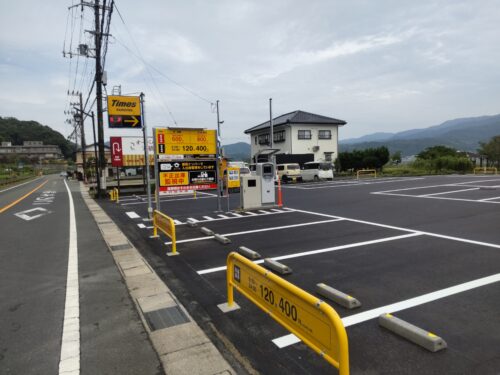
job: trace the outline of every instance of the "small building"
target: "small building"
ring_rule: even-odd
[[[95,167],[95,155],[99,156],[98,144],[91,144],[85,146],[85,154],[87,169],[93,174]],[[83,176],[83,154],[82,149],[83,148],[79,147],[76,153],[75,162],[76,171],[79,176]],[[105,144],[104,147],[104,153],[106,161],[108,167],[106,172],[106,176],[113,175],[112,171],[111,162],[111,152],[109,146]]]
[[[22,146],[14,145],[10,142],[2,142],[0,149],[0,156],[9,159],[25,158],[29,159],[33,162],[37,162],[59,160],[63,160],[63,155],[59,146],[55,145],[44,145],[42,141],[24,141]]]
[[[338,127],[346,124],[346,121],[297,110],[277,117],[273,119],[273,149],[277,149],[276,155],[298,155],[309,155],[313,161],[334,161],[338,154]],[[245,134],[249,134],[251,139],[251,157],[255,162],[258,155],[265,150],[270,148],[270,121],[268,121],[245,130]]]

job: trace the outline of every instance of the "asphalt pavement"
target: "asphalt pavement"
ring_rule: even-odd
[[[1,230],[0,271],[0,374],[51,374],[60,373],[60,361],[67,355],[72,365],[78,364],[78,369],[70,373],[95,374],[153,374],[162,373],[161,365],[144,329],[123,281],[90,213],[83,202],[78,184],[58,176],[47,176],[0,191],[0,226]],[[68,255],[71,248],[71,236],[76,237],[79,308],[71,312],[72,306],[67,305],[66,287],[68,283]],[[80,336],[79,345],[69,336],[63,339],[63,329],[75,324]],[[75,231],[70,232],[72,210],[74,214]],[[71,204],[69,197],[70,190],[72,198]]]

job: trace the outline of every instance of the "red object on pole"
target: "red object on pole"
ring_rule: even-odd
[[[278,178],[278,207],[282,207],[283,206],[282,199],[282,194],[281,183],[281,179],[279,175]]]

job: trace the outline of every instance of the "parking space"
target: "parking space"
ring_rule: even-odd
[[[388,190],[373,192],[372,194],[421,198],[465,201],[483,203],[500,204],[500,178],[490,178],[477,178],[470,181],[433,185],[427,186],[427,185],[405,188]]]
[[[351,373],[397,374],[404,373],[413,374],[470,373],[481,367],[483,374],[491,374],[500,360],[492,347],[500,347],[500,302],[498,298],[500,275],[500,235],[492,221],[500,219],[499,210],[482,210],[483,205],[470,206],[468,202],[499,202],[500,178],[460,177],[456,178],[400,178],[373,180],[321,182],[314,184],[288,185],[287,207],[242,212],[234,209],[216,213],[216,197],[199,199],[172,197],[161,201],[162,211],[173,217],[177,224],[179,257],[170,258],[165,255],[170,239],[150,240],[151,223],[144,220],[148,214],[144,204],[128,205],[133,199],[103,206],[126,229],[156,264],[164,263],[182,286],[179,290],[188,306],[196,301],[194,309],[203,308],[203,319],[209,319],[250,362],[253,368],[262,373],[282,372],[304,374],[331,373],[331,367],[242,296],[235,294],[241,309],[224,315],[215,305],[225,301],[226,287],[225,261],[229,253],[242,245],[289,266],[294,271],[284,279],[313,294],[317,283],[324,283],[359,299],[363,306],[352,311],[331,302],[347,328],[351,358]],[[448,349],[438,353],[431,353],[379,327],[376,319],[380,314],[389,312],[441,335],[448,342]],[[402,204],[415,202],[415,198],[450,198],[437,208],[432,200],[421,199],[420,212],[401,210]],[[468,227],[462,236],[443,231],[442,217]],[[230,239],[231,244],[222,244],[199,232],[202,225]],[[469,205],[466,216],[454,217],[463,205]],[[393,183],[395,188],[377,192],[379,185]],[[237,207],[239,196],[231,196],[230,207]],[[197,222],[196,228],[185,224],[188,218]],[[391,206],[391,196],[397,196],[397,204]],[[328,195],[326,188],[335,188],[335,194]],[[316,188],[321,190],[315,194],[304,194]],[[356,215],[345,215],[349,207]],[[316,209],[303,209],[307,205]],[[431,230],[417,229],[424,226]]]
[[[416,177],[409,177],[386,178],[380,179],[374,178],[365,177],[355,180],[349,179],[328,181],[300,183],[292,184],[286,184],[282,187],[286,189],[311,190],[325,189],[340,188],[344,188],[347,186],[354,186],[375,185],[391,183],[398,182],[404,182],[421,180],[424,178]]]

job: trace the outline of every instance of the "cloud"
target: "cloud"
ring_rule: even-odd
[[[256,85],[261,84],[267,80],[275,78],[283,74],[303,66],[312,65],[329,61],[340,57],[352,55],[365,52],[398,43],[402,41],[402,36],[398,36],[389,34],[383,34],[381,35],[371,35],[335,43],[330,46],[323,49],[300,51],[279,56],[268,62],[268,66],[256,72],[242,75],[242,78],[245,82]]]

